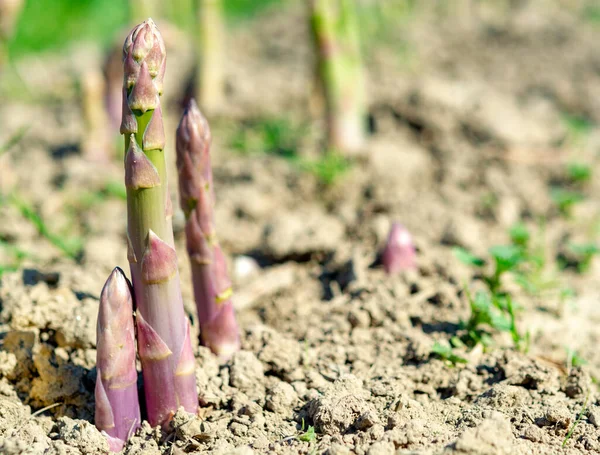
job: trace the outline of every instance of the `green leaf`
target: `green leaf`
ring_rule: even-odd
[[[497,245],[490,248],[489,252],[495,260],[497,269],[497,275],[505,271],[512,270],[517,265],[524,260],[522,249],[514,245]]]
[[[485,260],[474,255],[465,249],[460,247],[454,247],[452,251],[454,255],[458,260],[467,265],[477,267],[481,267],[485,265]]]
[[[511,240],[513,244],[523,248],[526,248],[529,242],[530,238],[530,234],[527,228],[524,224],[519,222],[514,225],[510,228],[509,233]]]
[[[432,348],[432,354],[436,355],[441,358],[441,359],[454,365],[458,363],[462,363],[463,364],[468,363],[466,359],[458,355],[454,354],[451,345],[440,344],[437,340]]]
[[[575,204],[584,200],[584,196],[578,192],[557,187],[550,188],[550,196],[553,201],[558,207],[559,211],[564,215],[568,215]]]
[[[600,252],[600,248],[596,244],[590,243],[584,244],[569,244],[568,249],[574,254],[580,256],[592,256]]]
[[[591,167],[587,164],[574,162],[568,164],[567,169],[567,173],[570,180],[574,183],[583,183],[589,181],[591,177],[592,173]]]

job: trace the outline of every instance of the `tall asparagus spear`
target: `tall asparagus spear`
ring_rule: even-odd
[[[223,6],[221,0],[200,0],[198,11],[198,43],[197,47],[198,57],[198,65],[197,96],[204,110],[210,114],[218,110],[223,101],[224,91],[224,78],[223,74],[225,26],[223,16]]]
[[[312,28],[317,52],[318,68],[326,103],[329,147],[345,154],[355,154],[361,151],[365,141],[366,111],[366,93],[365,76],[361,56],[355,0],[310,0]]]
[[[190,258],[194,291],[200,325],[202,342],[221,358],[226,359],[240,348],[239,332],[231,299],[231,287],[224,256],[217,239],[214,224],[214,194],[210,155],[211,136],[208,124],[198,109],[196,102],[192,99],[186,109],[178,127],[176,136],[177,164],[179,176],[180,202],[186,217],[187,250]]]
[[[194,359],[191,345],[189,322],[185,315],[180,287],[176,253],[174,249],[165,160],[163,151],[165,140],[160,102],[166,62],[164,42],[154,22],[150,18],[133,29],[124,43],[124,91],[121,133],[125,135],[125,184],[127,188],[129,259],[132,274],[137,310],[138,350],[142,365],[148,419],[152,425],[166,425],[180,405],[191,413],[197,412],[198,401],[194,371]]]
[[[137,374],[135,364],[135,341],[133,319],[132,299],[129,284],[121,269],[115,268],[106,282],[101,294],[97,327],[97,377],[95,393],[96,401],[95,423],[98,428],[106,433],[111,451],[119,452],[128,438],[139,426],[141,421],[137,387]]]

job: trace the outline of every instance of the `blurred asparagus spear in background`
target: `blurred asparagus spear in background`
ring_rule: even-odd
[[[239,331],[230,297],[232,292],[225,259],[217,239],[214,223],[214,195],[210,153],[211,136],[208,123],[198,109],[196,102],[192,99],[186,109],[178,127],[176,136],[177,164],[179,177],[180,203],[186,217],[187,250],[190,258],[194,291],[201,333],[202,342],[223,360],[229,357],[240,348]]]
[[[218,111],[223,102],[224,94],[224,63],[225,47],[224,43],[225,35],[225,26],[223,14],[223,6],[221,0],[199,0],[197,34],[198,41],[197,46],[198,55],[197,88],[197,97],[204,111],[211,114]]]
[[[97,327],[97,377],[95,393],[96,402],[95,423],[98,429],[106,433],[111,450],[117,452],[121,450],[124,444],[141,424],[137,385],[136,358],[132,300],[130,286],[122,270],[116,267],[106,282],[101,294]]]
[[[107,162],[111,161],[113,155],[112,144],[108,128],[109,120],[105,106],[105,91],[106,86],[104,77],[100,70],[91,69],[83,74],[81,82],[82,100],[82,108],[85,126],[85,133],[83,137],[83,155],[88,160],[98,162]]]
[[[124,66],[123,113],[121,133],[125,135],[125,183],[127,190],[128,220],[128,254],[135,292],[139,355],[142,365],[147,410],[150,423],[166,425],[180,405],[191,413],[196,413],[198,404],[189,322],[185,314],[180,287],[176,253],[173,244],[173,234],[171,222],[172,210],[169,199],[164,151],[165,140],[160,100],[166,63],[164,42],[154,22],[150,18],[133,29],[124,43]]]
[[[310,11],[312,28],[317,54],[318,69],[322,89],[325,97],[329,147],[344,154],[355,154],[360,152],[364,145],[366,121],[366,87],[365,76],[361,54],[356,6],[353,0],[310,0]]]
[[[5,63],[8,58],[7,45],[13,34],[16,23],[24,4],[24,0],[0,0],[0,70],[2,69]]]
[[[130,19],[131,23],[137,23],[149,17],[153,17],[157,19],[162,17],[160,5],[162,5],[162,0],[129,0],[129,5]]]
[[[398,223],[393,223],[388,236],[386,244],[382,253],[382,262],[385,270],[388,275],[394,275],[402,271],[416,268],[416,251],[412,237],[407,229],[402,225]]]

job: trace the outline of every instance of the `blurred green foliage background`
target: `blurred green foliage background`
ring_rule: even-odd
[[[48,50],[59,50],[70,42],[85,41],[94,41],[107,46],[114,40],[115,34],[129,23],[133,23],[129,0],[27,0],[21,14],[14,34],[9,44],[9,52],[12,59],[23,55]],[[227,19],[231,23],[253,17],[266,7],[276,4],[280,4],[288,0],[225,0],[223,3]],[[164,15],[172,22],[184,29],[193,28],[196,0],[166,0],[161,2],[164,7]]]

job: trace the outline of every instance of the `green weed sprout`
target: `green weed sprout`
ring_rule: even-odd
[[[518,247],[514,245],[498,245],[490,248],[489,252],[494,262],[495,267],[492,273],[488,275],[483,275],[483,280],[488,286],[491,293],[494,294],[500,290],[502,276],[507,272],[516,270],[517,266],[522,263],[524,259],[522,250]],[[463,248],[455,247],[453,251],[455,257],[467,265],[480,268],[486,264],[485,260],[472,254]]]
[[[453,352],[453,346],[447,344],[443,344],[437,341],[433,345],[431,352],[442,360],[449,365],[454,366],[458,364],[467,364],[467,359],[458,355]]]
[[[583,195],[579,192],[559,187],[554,187],[550,189],[550,197],[557,207],[561,215],[567,218],[571,216],[572,212],[574,206],[585,199]]]
[[[600,253],[600,248],[596,244],[592,243],[584,243],[582,244],[569,244],[568,247],[569,251],[574,254],[577,259],[577,263],[576,265],[578,273],[584,273],[588,271],[590,267],[593,258]]]
[[[312,442],[316,441],[317,437],[314,427],[312,425],[308,425],[308,426],[305,431],[305,422],[303,418],[300,431],[302,432],[297,436],[297,440],[304,442]]]
[[[573,162],[568,164],[567,169],[567,175],[571,183],[576,184],[582,184],[586,183],[590,180],[592,175],[592,171],[590,166],[583,163]]]
[[[564,448],[572,436],[574,431],[586,412],[588,407],[589,395],[589,391],[586,396],[585,401],[581,410],[577,418],[569,430],[561,445]]]

